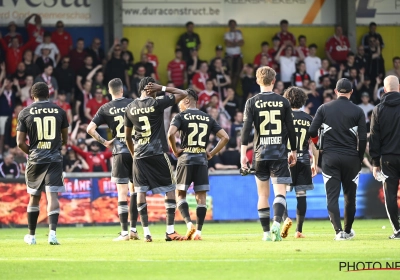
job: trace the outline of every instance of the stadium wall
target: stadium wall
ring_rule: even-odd
[[[66,175],[64,180],[66,191],[60,194],[60,203],[61,211],[59,224],[97,224],[118,223],[117,204],[117,192],[115,184],[110,181],[109,173],[83,173],[77,174],[71,173]],[[237,174],[228,174],[223,175],[210,175],[211,190],[208,194],[207,201],[208,210],[206,220],[211,221],[226,221],[257,220],[257,195],[254,176],[247,176],[243,177]],[[26,213],[26,208],[29,201],[29,196],[26,192],[26,186],[23,179],[0,179],[0,226],[25,225],[27,220]],[[371,174],[361,174],[357,197],[357,218],[386,218],[382,188],[379,182],[375,181]],[[328,219],[328,214],[326,208],[326,196],[322,177],[320,173],[314,179],[315,190],[307,192],[308,207],[307,212],[307,219]],[[150,222],[165,222],[165,214],[164,197],[160,195],[148,195],[147,199]],[[288,194],[287,201],[290,218],[295,217],[297,201],[294,192]],[[189,189],[187,200],[189,204],[191,217],[196,220],[196,203],[193,190]],[[44,193],[40,205],[39,223],[47,223],[46,201]],[[339,201],[341,214],[343,217],[343,195]],[[175,217],[178,222],[183,220],[178,210]],[[270,203],[272,206],[273,194],[272,190]]]
[[[154,53],[158,56],[160,64],[158,70],[162,83],[166,83],[167,72],[166,70],[168,62],[174,58],[174,50],[177,41],[180,35],[185,32],[185,28],[173,27],[160,27],[126,26],[123,31],[124,37],[127,37],[130,41],[129,49],[134,53],[136,63],[140,58],[140,51],[148,39],[155,43]],[[272,45],[272,38],[279,30],[279,26],[271,27],[239,27],[244,36],[245,44],[242,49],[245,62],[253,62],[254,56],[260,52],[260,46],[262,41],[267,41]],[[223,34],[229,30],[225,27],[213,27],[197,26],[194,31],[199,34],[202,41],[201,49],[199,53],[200,59],[208,61],[214,57],[215,53],[215,46],[220,44],[224,47]],[[324,47],[326,40],[335,33],[333,26],[291,26],[289,30],[297,37],[300,35],[306,35],[308,44],[315,43],[319,46],[317,55],[321,57],[325,57]],[[398,47],[400,43],[400,26],[378,26],[378,31],[383,37],[385,44],[383,54],[386,70],[392,69],[392,58],[399,55]],[[363,35],[368,32],[368,26],[357,26],[357,43],[359,44]]]

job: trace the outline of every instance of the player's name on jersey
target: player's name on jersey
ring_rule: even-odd
[[[299,119],[294,119],[294,125],[306,126],[310,126],[311,124],[309,120]]]
[[[205,148],[197,147],[189,147],[185,148],[183,152],[186,153],[206,153],[206,149]]]
[[[29,112],[30,112],[31,115],[42,114],[42,113],[47,114],[55,114],[59,113],[59,109],[57,108],[42,108],[32,107]]]
[[[155,110],[154,106],[149,106],[151,107],[137,108],[135,107],[130,109],[130,113],[133,115],[142,114],[151,113],[155,111]]]
[[[36,148],[39,149],[51,149],[51,142],[44,141],[40,141],[40,143],[39,141]]]
[[[210,118],[206,116],[202,115],[192,115],[189,113],[185,114],[184,113],[184,118],[187,120],[195,120],[208,121],[206,122],[210,121]]]
[[[113,107],[109,109],[109,113],[112,115],[119,114],[121,112],[125,112],[126,110],[126,108],[119,108]]]
[[[138,139],[137,144],[140,145],[145,145],[150,143],[150,137],[146,137],[144,138]]]
[[[259,144],[264,145],[271,145],[282,144],[282,137],[260,137],[260,141]]]
[[[258,108],[262,108],[275,107],[283,107],[283,101],[265,101],[259,100],[255,102],[255,106]]]

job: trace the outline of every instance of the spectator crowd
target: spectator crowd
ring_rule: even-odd
[[[400,56],[392,58],[393,68],[386,73],[382,53],[384,46],[383,38],[377,31],[377,25],[372,22],[357,49],[353,50],[340,25],[335,26],[333,34],[323,47],[307,41],[306,35],[295,37],[289,30],[289,22],[285,20],[280,21],[280,31],[269,41],[260,41],[260,51],[253,58],[244,60],[242,52],[246,37],[239,29],[235,20],[230,20],[228,24],[229,29],[224,35],[224,45],[215,45],[215,57],[210,61],[201,60],[201,50],[207,47],[202,45],[200,36],[195,31],[193,22],[186,23],[186,31],[177,40],[174,56],[168,64],[167,71],[168,86],[182,88],[191,87],[199,94],[198,108],[210,114],[231,135],[231,140],[223,152],[212,159],[209,164],[210,170],[238,169],[240,164],[239,141],[243,118],[243,111],[246,100],[259,92],[259,87],[256,83],[255,73],[258,67],[271,66],[278,73],[274,92],[282,95],[285,89],[291,86],[301,87],[308,95],[308,100],[303,110],[313,116],[320,105],[336,99],[334,91],[337,80],[344,77],[349,79],[353,85],[352,102],[363,108],[368,124],[373,107],[378,104],[383,93],[382,82],[385,74],[400,77]],[[26,157],[16,146],[16,134],[17,118],[20,111],[33,102],[29,91],[35,82],[46,82],[50,93],[50,100],[66,111],[70,125],[70,142],[63,149],[65,172],[87,172],[110,171],[109,159],[113,154],[87,136],[86,127],[101,106],[111,99],[106,85],[112,78],[120,78],[124,84],[125,98],[139,98],[138,85],[143,76],[152,76],[157,82],[161,78],[158,73],[159,64],[154,43],[148,40],[143,47],[139,58],[135,59],[129,48],[128,38],[116,39],[108,51],[103,50],[101,40],[95,37],[90,43],[79,37],[74,46],[71,35],[64,29],[64,22],[58,21],[53,32],[45,31],[40,15],[33,14],[24,21],[29,40],[24,41],[14,22],[9,22],[7,34],[0,34],[0,177],[17,177],[25,171]],[[179,110],[176,106],[164,112],[166,130],[171,119]],[[218,139],[212,134],[208,149],[212,149]],[[107,139],[108,129],[100,127],[98,132]],[[325,49],[325,57],[317,57],[318,48]],[[252,159],[252,148],[250,144],[247,158]],[[176,158],[171,154],[171,161],[176,164]],[[365,160],[366,167],[370,167],[369,161]]]

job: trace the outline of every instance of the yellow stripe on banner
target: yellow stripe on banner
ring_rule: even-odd
[[[176,182],[172,167],[168,156],[165,152],[164,155],[164,156],[168,164],[170,172],[171,178],[171,180],[172,184],[176,184]]]
[[[312,24],[314,21],[318,13],[323,5],[325,1],[326,0],[315,0],[308,12],[303,20],[302,24]]]

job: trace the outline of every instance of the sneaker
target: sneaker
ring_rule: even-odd
[[[192,224],[191,229],[188,229],[185,235],[186,239],[191,240],[192,240],[192,236],[195,234],[196,230],[195,225],[194,227]]]
[[[140,240],[138,233],[134,231],[130,230],[129,233],[129,239],[134,240]]]
[[[286,238],[288,236],[290,227],[292,226],[292,220],[288,217],[287,217],[284,222],[281,233],[280,232],[280,236],[283,238]]]
[[[180,236],[175,230],[174,232],[170,234],[166,233],[166,237],[165,240],[168,241],[181,241],[186,240],[186,237],[184,236]]]
[[[294,238],[305,238],[305,234],[304,236],[301,232],[296,232],[294,236]]]
[[[202,240],[201,235],[195,234],[193,236],[192,234],[191,240],[196,240],[201,241]]]
[[[265,235],[262,239],[262,241],[272,241],[271,234],[270,232],[269,235],[268,233],[266,237]]]
[[[355,236],[355,232],[352,228],[350,233],[345,233],[346,239],[350,240],[354,238]]]
[[[340,231],[340,232],[336,234],[334,240],[339,241],[347,240],[346,235],[347,234],[343,231]]]
[[[399,232],[392,234],[394,235],[389,236],[389,239],[393,239],[400,240],[400,231],[397,231]]]
[[[27,233],[24,237],[24,242],[28,244],[29,245],[36,245],[36,241],[35,236],[32,236],[28,234]]]
[[[129,239],[130,239],[128,234],[124,235],[123,236],[120,232],[118,237],[113,239],[113,241],[129,241]]]
[[[151,235],[146,235],[145,238],[145,242],[152,242],[152,238]]]
[[[271,237],[273,238],[271,238],[273,242],[278,241],[282,241],[282,239],[280,233],[280,227],[276,225],[273,224],[271,228]]]
[[[56,236],[57,235],[49,235],[48,238],[48,243],[51,245],[60,245],[60,244],[57,239]]]

